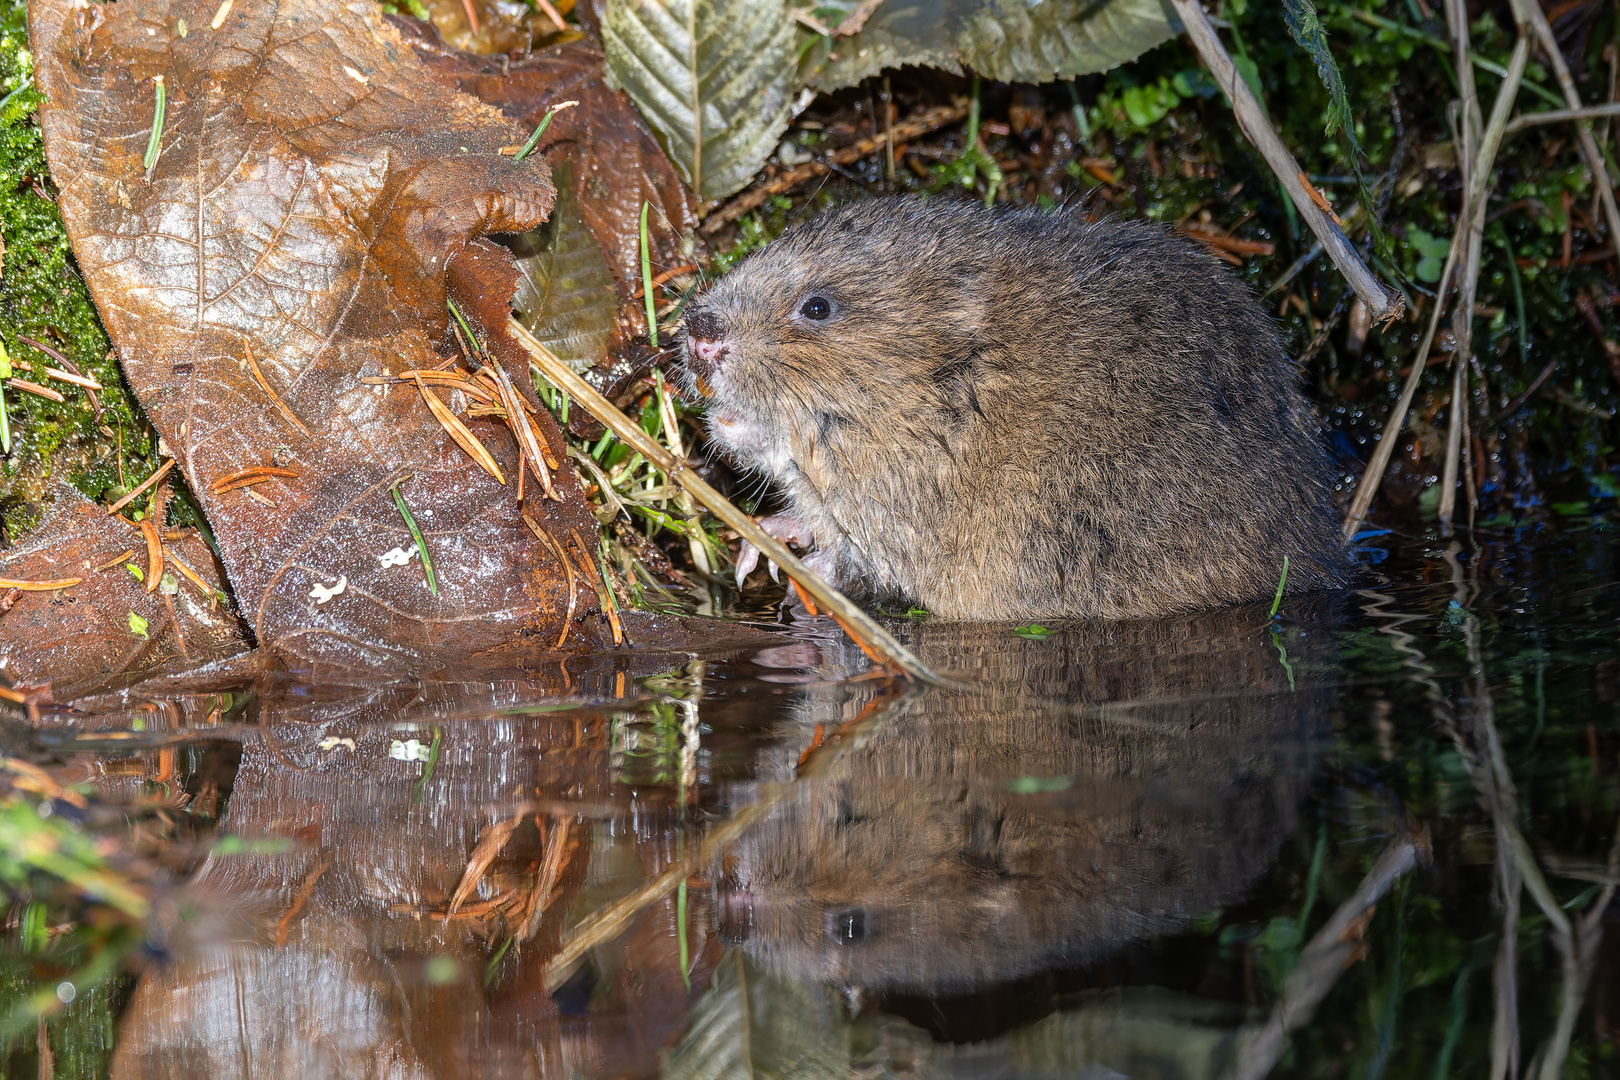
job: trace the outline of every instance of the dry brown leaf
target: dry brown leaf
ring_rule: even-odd
[[[494,106],[518,122],[526,139],[552,105],[575,99],[580,105],[557,112],[536,149],[553,165],[570,162],[581,215],[611,267],[621,302],[621,345],[632,334],[645,333],[644,307],[630,299],[640,284],[639,215],[643,201],[651,203],[651,259],[655,272],[690,262],[681,242],[694,236],[697,220],[695,199],[680,181],[657,142],[626,95],[607,86],[603,73],[603,55],[596,45],[586,40],[546,48],[521,61],[505,63],[452,50],[420,23],[396,19],[425,64],[447,84]]]
[[[434,368],[447,353],[444,272],[452,257],[480,234],[529,230],[544,220],[554,195],[543,160],[512,161],[498,152],[528,132],[470,96],[445,91],[374,5],[318,0],[234,4],[213,27],[216,0],[121,0],[116,5],[34,0],[29,13],[48,156],[73,246],[129,377],[153,424],[172,447],[214,528],[235,593],[261,643],[281,652],[338,662],[419,664],[424,656],[451,660],[527,635],[555,641],[570,603],[566,572],[550,548],[525,530],[513,492],[476,470],[410,386],[363,383],[405,369]],[[408,474],[403,492],[431,546],[440,595],[431,597],[418,566],[381,566],[378,555],[413,542],[388,489]],[[528,511],[554,532],[595,527],[571,471],[556,478],[562,501],[529,500]],[[255,489],[213,493],[212,480],[268,460],[297,471],[261,506]],[[508,472],[518,467],[513,440],[504,425],[473,419],[467,425]],[[143,165],[159,74],[168,92],[160,155],[149,177]]]
[[[77,581],[61,590],[23,592],[0,618],[0,671],[17,684],[51,680],[59,700],[243,652],[248,646],[244,628],[227,605],[214,599],[224,580],[206,544],[197,535],[165,542],[169,549],[186,560],[189,572],[174,594],[151,590],[124,567],[142,533],[119,517],[111,516],[67,485],[58,484],[43,521],[0,559],[0,577],[36,582]]]

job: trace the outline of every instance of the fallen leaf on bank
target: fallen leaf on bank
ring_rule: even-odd
[[[526,635],[555,642],[570,604],[567,579],[552,550],[526,530],[513,491],[479,470],[429,411],[412,384],[365,384],[361,379],[438,366],[448,354],[444,270],[455,254],[481,234],[530,230],[544,221],[554,196],[543,160],[514,161],[498,151],[528,134],[492,108],[440,86],[375,6],[323,0],[234,5],[214,27],[216,0],[133,0],[86,6],[70,0],[35,0],[29,12],[47,153],[76,255],[147,416],[173,449],[216,534],[236,597],[262,645],[286,654],[349,664],[448,662]],[[432,549],[439,595],[412,568],[382,567],[374,554],[413,542],[388,488],[409,473],[401,491]],[[565,465],[557,500],[528,498],[527,513],[558,535],[595,526]],[[517,475],[516,447],[508,428],[491,420],[464,420],[509,476]],[[216,492],[219,478],[271,463],[297,475]],[[142,162],[153,129],[155,76],[164,76],[166,106],[150,174]],[[343,579],[346,590],[317,607],[311,591]],[[584,589],[579,612],[594,611],[596,597]]]
[[[884,69],[911,65],[936,67],[959,73],[968,68],[992,80],[1040,83],[1113,68],[1172,38],[1181,28],[1165,0],[1058,0],[1037,4],[987,2],[983,0],[923,0],[901,4],[891,0],[873,10],[860,32],[849,37],[825,38],[801,30],[799,78],[806,85],[824,93],[854,85]],[[859,6],[859,0],[818,0],[824,8],[849,14]],[[829,15],[829,21],[836,25],[842,16]]]
[[[558,195],[552,218],[545,227],[517,238],[513,246],[523,278],[515,303],[525,326],[548,348],[577,372],[584,372],[606,357],[620,323],[618,316],[626,301],[604,254],[584,222],[573,181],[573,162],[565,161],[552,167]],[[641,306],[631,302],[628,309],[633,311]]]
[[[0,671],[15,684],[49,682],[58,701],[227,657],[249,648],[245,629],[228,603],[219,601],[224,580],[208,547],[197,534],[161,541],[167,564],[185,565],[182,574],[162,573],[148,585],[123,569],[126,560],[146,544],[142,530],[96,506],[66,484],[57,484],[41,523],[0,557],[0,577],[30,581],[78,581],[57,591],[22,591],[0,617]]]
[[[546,344],[559,343],[558,353],[580,370],[629,351],[629,341],[646,333],[644,306],[631,297],[640,284],[639,215],[643,201],[651,204],[651,260],[655,273],[691,261],[684,243],[696,243],[697,204],[629,98],[606,84],[603,51],[585,41],[549,47],[522,61],[505,63],[452,50],[421,22],[390,19],[412,43],[423,63],[448,85],[500,109],[528,135],[556,103],[573,100],[579,105],[557,112],[536,146],[557,176],[557,207],[547,224],[513,242],[526,278],[517,295],[523,319]]]

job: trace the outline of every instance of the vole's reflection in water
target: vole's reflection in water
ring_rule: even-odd
[[[489,1077],[648,1075],[678,1042],[728,945],[778,978],[840,990],[958,993],[1052,967],[1086,961],[1243,897],[1293,828],[1329,703],[1332,603],[1298,602],[1286,627],[1253,607],[1152,622],[1074,625],[1040,641],[984,625],[916,626],[911,641],[929,663],[977,685],[973,692],[895,692],[882,681],[841,679],[855,664],[829,641],[707,664],[697,715],[719,727],[729,765],[677,746],[667,774],[632,776],[635,742],[611,709],[523,712],[563,690],[544,679],[512,683],[264,694],[262,739],[247,741],[223,828],[238,837],[293,839],[290,852],[213,856],[194,874],[190,917],[175,922],[169,962],[144,976],[122,1021],[114,1077],[278,1076]],[[659,874],[680,857],[679,824],[765,803],[761,817],[707,866],[695,867],[685,897],[663,896],[585,958],[586,971],[559,994],[543,975],[568,910],[570,924]],[[514,815],[524,817],[465,904],[479,917],[441,918],[482,838]],[[552,888],[535,936],[492,965],[500,941],[526,923],[546,855],[555,850]],[[611,667],[570,676],[572,696],[608,700],[622,683]],[[419,787],[421,750],[438,730],[433,775]],[[684,932],[688,990],[675,939]],[[700,1074],[681,1045],[681,1071]]]
[[[1191,918],[1241,898],[1292,830],[1332,688],[1326,679],[1331,613],[1318,604],[1311,616],[1273,633],[1252,607],[1152,622],[1079,624],[1040,641],[965,623],[925,627],[916,643],[931,662],[981,685],[979,693],[925,694],[899,704],[886,720],[818,775],[803,776],[771,816],[742,839],[720,903],[723,929],[770,970],[865,989],[955,993],[1059,964],[1088,960],[1131,940],[1180,928]],[[868,684],[848,683],[806,693],[795,718],[801,729],[831,731],[857,716],[875,694]]]

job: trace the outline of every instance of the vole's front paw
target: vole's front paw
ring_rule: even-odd
[[[813,547],[814,540],[808,528],[802,520],[791,514],[775,514],[757,519],[757,524],[770,536],[802,549]],[[736,565],[736,580],[739,586],[757,568],[761,552],[752,542],[743,538]],[[767,560],[772,580],[778,580],[777,566],[774,561]]]

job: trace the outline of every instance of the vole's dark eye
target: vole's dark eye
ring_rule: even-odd
[[[829,318],[832,312],[831,305],[828,300],[818,296],[812,296],[805,301],[800,309],[800,314],[809,319],[820,321]]]

